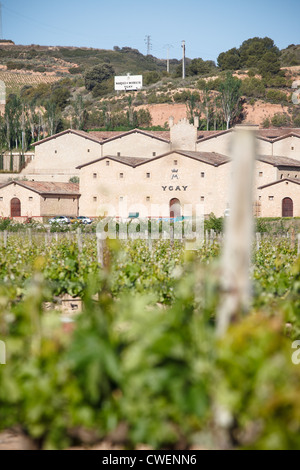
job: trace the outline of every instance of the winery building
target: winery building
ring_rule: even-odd
[[[20,221],[24,221],[33,218],[38,221],[43,221],[43,218],[48,217],[67,214],[71,216],[77,216],[79,207],[79,185],[71,183],[36,182],[32,181],[12,181],[5,184],[0,187],[0,217],[10,217],[15,218]]]
[[[174,125],[174,120],[170,118],[170,129],[165,131],[151,132],[135,129],[128,132],[85,132],[70,129],[35,143],[35,154],[19,175],[38,187],[38,183],[68,184],[71,177],[79,177],[79,186],[69,199],[66,195],[58,201],[58,193],[56,199],[61,205],[51,206],[47,198],[36,210],[25,197],[21,212],[31,214],[71,215],[77,212],[81,215],[92,217],[107,215],[119,217],[128,217],[129,213],[138,213],[142,217],[173,216],[175,207],[176,215],[183,215],[184,206],[192,206],[193,212],[199,204],[203,205],[205,214],[213,213],[219,217],[224,215],[225,210],[229,208],[229,191],[231,182],[232,164],[230,157],[230,145],[234,130],[220,131],[199,131],[197,119],[193,126],[185,118]],[[256,132],[257,154],[255,166],[254,199],[254,215],[263,217],[300,216],[299,200],[300,194],[300,129],[273,129],[263,130],[253,126]],[[0,210],[4,214],[12,214],[7,197],[1,194],[6,190],[2,185],[0,195],[3,199]],[[53,186],[53,193],[59,189]]]

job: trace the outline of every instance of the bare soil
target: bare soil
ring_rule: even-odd
[[[170,116],[174,116],[174,123],[176,124],[180,119],[187,118],[187,108],[185,104],[167,104],[162,104],[142,105],[136,108],[141,110],[141,108],[148,109],[152,118],[152,126],[160,126],[164,127],[169,121]],[[271,118],[278,113],[282,114],[283,113],[289,114],[288,107],[277,104],[266,103],[259,100],[253,106],[249,104],[244,105],[244,110],[246,117],[245,122],[262,126],[261,125],[266,118]]]

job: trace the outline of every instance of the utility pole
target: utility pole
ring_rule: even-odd
[[[170,70],[169,55],[170,48],[174,47],[173,46],[169,44],[168,44],[163,47],[167,49],[167,71],[169,74]]]
[[[145,38],[145,43],[147,47],[147,56],[150,55],[150,51],[152,48],[151,40],[151,36],[150,35],[146,35]]]
[[[182,78],[185,79],[185,42],[183,39],[182,44],[183,52],[182,67]]]
[[[2,41],[3,37],[3,33],[2,18],[2,4],[0,1],[0,38]]]

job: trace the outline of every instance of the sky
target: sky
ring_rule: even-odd
[[[186,57],[216,61],[220,53],[241,45],[244,40],[254,37],[270,37],[281,50],[291,44],[300,44],[300,0],[216,0],[212,1],[204,0],[95,0],[53,0],[49,1],[31,0],[2,0],[2,39],[12,39],[18,45],[36,44],[50,46],[69,46],[111,49],[115,46],[136,48],[143,54],[147,54],[146,36],[150,36],[151,46],[150,53],[159,58],[166,58],[169,48],[169,57],[179,59],[183,56],[182,41],[186,43]]]

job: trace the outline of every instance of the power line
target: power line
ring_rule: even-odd
[[[2,41],[3,37],[3,31],[2,16],[2,4],[0,1],[0,38]]]
[[[30,16],[24,15],[23,13],[14,10],[4,4],[2,4],[3,9],[10,15],[18,17],[27,21],[34,24],[38,28],[51,33],[59,32],[69,36],[73,34],[75,32],[67,29],[56,26],[53,24],[49,24],[41,21],[38,17],[34,18]],[[76,36],[79,37],[87,39],[85,40],[90,40],[89,36],[84,35],[79,32],[76,31]]]
[[[150,55],[150,51],[152,48],[151,37],[150,35],[146,35],[145,38],[145,43],[147,47],[147,56]]]
[[[174,47],[173,46],[169,44],[167,44],[163,47],[167,49],[167,70],[168,74],[170,71],[170,65],[169,61],[170,57],[169,56],[170,48]]]
[[[185,79],[185,42],[183,39],[182,44],[183,52],[182,67],[182,78]]]

